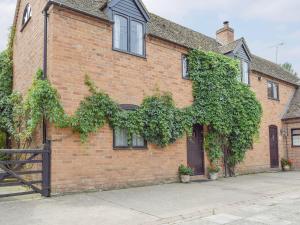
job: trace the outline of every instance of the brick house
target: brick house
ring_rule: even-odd
[[[30,86],[36,70],[41,67],[49,80],[59,92],[63,106],[68,114],[74,113],[82,99],[89,94],[84,82],[84,74],[89,74],[99,88],[107,93],[122,106],[130,107],[141,104],[144,96],[151,95],[156,87],[172,93],[177,107],[189,106],[193,102],[191,82],[188,78],[186,55],[190,49],[199,48],[206,51],[214,51],[241,60],[241,82],[249,84],[262,104],[264,110],[259,138],[248,152],[245,161],[238,168],[239,173],[266,171],[280,168],[280,157],[289,157],[294,160],[296,167],[300,167],[300,95],[298,88],[298,79],[275,64],[252,54],[244,38],[235,39],[233,30],[226,21],[223,27],[216,32],[216,38],[211,38],[148,12],[144,4],[138,0],[18,0],[15,17],[16,34],[14,42],[14,89],[24,94]],[[87,143],[82,144],[78,134],[73,133],[70,129],[59,129],[47,123],[47,139],[52,140],[52,156],[51,179],[53,192],[65,192],[92,189],[105,189],[177,181],[178,164],[188,164],[195,168],[197,175],[205,176],[207,161],[203,147],[203,133],[206,129],[199,125],[194,126],[194,140],[183,138],[163,149],[148,143],[140,137],[134,137],[133,146],[127,146],[125,130],[113,131],[108,125],[90,136]],[[35,142],[38,147],[43,139],[41,130],[37,133]]]

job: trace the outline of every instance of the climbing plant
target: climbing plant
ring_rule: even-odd
[[[107,94],[98,89],[87,75],[85,82],[91,94],[84,98],[73,115],[66,115],[60,101],[59,96],[55,88],[51,86],[50,81],[42,79],[42,71],[38,70],[31,87],[23,99],[19,93],[11,93],[11,81],[7,82],[6,86],[10,86],[10,90],[6,94],[9,107],[4,106],[0,113],[12,112],[6,121],[1,121],[0,127],[8,132],[21,147],[29,146],[34,132],[36,128],[44,118],[58,127],[70,127],[81,136],[82,141],[86,141],[90,133],[95,132],[107,123],[113,128],[127,129],[130,143],[133,134],[139,134],[149,142],[164,147],[174,142],[186,134],[190,134],[194,124],[198,123],[208,126],[209,132],[206,138],[206,149],[211,163],[218,164],[226,151],[226,162],[232,169],[243,160],[246,152],[252,145],[254,136],[258,133],[262,109],[254,94],[249,87],[238,81],[239,67],[236,61],[225,56],[210,52],[204,52],[197,50],[192,50],[189,54],[189,73],[193,86],[193,93],[194,101],[192,105],[182,109],[176,108],[175,104],[170,93],[157,93],[144,99],[140,107],[135,110],[129,111],[122,110],[117,103],[110,98]],[[0,59],[0,73],[5,70],[7,74],[12,74],[5,67],[11,68],[11,59],[2,64]]]
[[[11,28],[9,39],[6,50],[2,51],[0,54],[0,110],[0,132],[2,143],[2,148],[7,147],[6,144],[8,143],[6,139],[10,130],[12,129],[12,105],[10,100],[10,96],[12,92],[12,85],[13,63],[12,61],[13,57],[13,41],[15,33],[15,29]]]
[[[238,81],[240,71],[239,70],[238,62],[225,56],[216,53],[194,50],[189,53],[189,69],[190,77],[193,83],[193,88],[194,102],[193,107],[195,119],[198,123],[208,125],[210,132],[207,137],[208,156],[212,162],[216,162],[223,156],[223,152],[226,152],[226,163],[230,167],[230,171],[234,171],[235,166],[244,159],[246,151],[251,147],[254,138],[258,133],[262,112],[262,108],[255,95],[248,86]]]

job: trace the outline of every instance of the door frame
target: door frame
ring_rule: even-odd
[[[269,128],[269,144],[270,160],[270,167],[273,168],[279,168],[279,145],[278,130],[278,126],[274,125],[270,125]],[[277,149],[272,149],[272,144],[275,144],[271,142],[271,130],[276,130],[276,143],[277,141],[275,148]],[[277,155],[276,165],[273,165],[272,157],[272,153],[273,154],[276,153]],[[274,152],[275,151],[277,152]]]
[[[202,174],[195,174],[195,176],[200,176],[205,175],[206,170],[205,169],[205,157],[204,140],[204,126],[200,124],[194,124],[193,127],[193,131],[196,125],[197,126],[201,129],[200,130],[202,139],[201,141],[201,145],[199,147],[201,148],[199,149],[200,151],[202,147],[201,155],[202,165],[202,168],[203,166],[201,173]],[[189,165],[189,137],[187,137],[187,143],[186,141],[187,145],[186,143],[187,149],[187,156],[186,161],[187,159],[187,165]]]

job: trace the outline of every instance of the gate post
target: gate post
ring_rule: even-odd
[[[51,195],[51,185],[50,180],[51,170],[50,172],[51,166],[51,143],[48,139],[45,144],[44,144],[42,156],[42,192],[42,196],[46,197],[50,197]]]

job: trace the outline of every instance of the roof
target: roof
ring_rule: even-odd
[[[48,2],[50,2],[58,4],[75,10],[81,12],[100,18],[105,20],[109,20],[107,16],[100,8],[108,2],[108,0],[48,0]]]
[[[252,55],[252,59],[251,68],[253,70],[270,76],[283,81],[293,84],[298,85],[299,79],[298,77],[290,73],[284,69],[279,65],[267,60],[262,58],[258,56]]]
[[[219,49],[219,51],[223,54],[224,54],[234,51],[238,46],[242,40],[242,38],[239,39],[224,46],[220,46]]]
[[[291,119],[296,118],[300,118],[300,88],[298,88],[295,93],[290,103],[289,107],[287,111],[283,117],[283,120]]]
[[[175,43],[189,48],[197,49],[201,49],[207,51],[218,51],[218,48],[220,45],[216,40],[200,33],[175,23],[156,15],[151,13],[150,15],[151,17],[150,23],[148,25],[148,30],[149,34]]]
[[[188,48],[199,49],[206,51],[213,51],[221,53],[227,52],[235,48],[243,39],[238,40],[225,46],[223,46],[213,38],[212,38],[170,21],[154,14],[150,13],[151,20],[148,24],[148,34],[180,45]],[[96,17],[100,19],[109,20],[108,16],[101,10],[110,0],[48,0],[48,2],[56,4]],[[251,68],[256,71],[286,82],[296,85],[298,84],[298,79],[293,75],[286,71],[278,65],[254,55]],[[20,3],[18,0],[17,7],[17,11]]]

